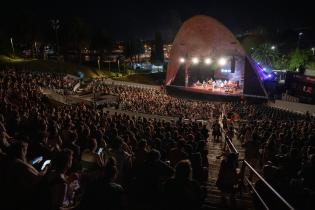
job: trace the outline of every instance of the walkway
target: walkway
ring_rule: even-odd
[[[243,194],[241,198],[239,192],[236,196],[236,205],[231,205],[228,199],[226,203],[222,203],[221,198],[221,193],[216,186],[216,182],[222,158],[216,158],[221,155],[224,144],[224,141],[218,142],[213,142],[211,133],[212,133],[210,124],[208,126],[210,136],[208,140],[208,149],[209,171],[209,178],[207,186],[208,193],[204,203],[204,208],[202,209],[217,210],[250,210],[254,209],[251,195],[247,193]],[[240,158],[244,158],[244,148],[241,147],[241,143],[235,138],[233,139],[233,143],[240,154]]]

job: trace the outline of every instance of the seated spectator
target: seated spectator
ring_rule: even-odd
[[[127,177],[130,175],[132,166],[132,162],[131,155],[123,149],[123,139],[120,137],[116,137],[112,142],[112,147],[108,152],[108,157],[112,157],[116,160],[117,164],[118,173],[117,176],[117,183],[124,185],[127,181]]]
[[[43,179],[39,186],[36,194],[38,197],[35,196],[35,208],[39,210],[41,209],[54,210],[60,210],[60,209],[64,210],[71,209],[73,204],[72,195],[68,192],[69,188],[68,182],[66,174],[69,169],[70,169],[72,165],[73,153],[71,150],[63,150],[65,151],[58,152],[55,157],[52,161],[51,167],[48,172]]]
[[[117,177],[118,170],[116,164],[115,158],[109,158],[106,165],[104,169],[103,175],[98,179],[92,183],[88,187],[82,198],[80,205],[80,210],[96,210],[100,209],[117,210],[121,210],[125,209],[124,190],[121,185],[117,184],[115,181]]]
[[[167,181],[164,186],[165,209],[174,210],[196,210],[200,209],[203,200],[203,196],[199,184],[191,178],[192,176],[192,171],[191,164],[189,160],[182,160],[177,163],[175,171],[175,177]]]
[[[87,148],[82,152],[81,159],[81,166],[83,170],[86,170],[91,171],[95,170],[100,166],[101,166],[100,156],[96,153],[97,148],[97,144],[96,139],[93,138],[88,141],[88,148]]]
[[[309,158],[307,162],[300,171],[299,174],[300,178],[301,177],[303,184],[304,187],[307,188],[311,189],[311,190],[315,191],[315,178],[314,180],[315,174],[315,154],[311,154],[310,156],[309,154]]]
[[[137,206],[144,206],[148,209],[158,209],[160,202],[161,204],[162,187],[162,183],[168,179],[173,175],[174,170],[164,162],[160,160],[161,156],[158,150],[152,149],[148,154],[145,162],[142,167],[138,169],[136,178],[136,182],[134,188],[137,202]]]
[[[5,186],[1,186],[5,189],[5,197],[3,201],[2,205],[4,209],[20,210],[29,208],[31,204],[30,201],[32,197],[34,190],[38,184],[41,180],[42,176],[46,173],[46,171],[38,172],[33,166],[29,164],[26,158],[28,149],[28,144],[24,142],[13,142],[8,149],[7,152],[8,163],[7,168],[0,170],[6,170],[4,176],[4,180]]]
[[[185,144],[186,144],[184,139],[182,137],[177,143],[176,147],[172,148],[169,152],[169,154],[168,156],[171,163],[171,166],[175,166],[180,160],[183,160],[188,158],[188,154],[185,151]]]

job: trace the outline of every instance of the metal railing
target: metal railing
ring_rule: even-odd
[[[244,182],[246,182],[258,199],[264,208],[264,209],[269,210],[271,209],[269,204],[264,200],[263,196],[259,193],[255,187],[251,177],[254,175],[260,180],[261,180],[264,185],[268,188],[270,192],[276,196],[281,202],[285,208],[286,209],[295,210],[293,206],[286,201],[266,180],[245,160],[238,160],[242,162],[242,165],[240,173],[241,173],[241,182],[243,187],[244,185],[245,187]],[[229,152],[239,154],[238,150],[236,148],[229,137],[226,134],[224,130],[223,134],[224,132],[225,148],[227,145]],[[247,177],[246,170],[247,167],[250,170],[249,177]]]

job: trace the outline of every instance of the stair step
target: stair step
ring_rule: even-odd
[[[204,185],[207,190],[207,195],[205,199],[204,204],[202,209],[205,210],[253,210],[255,209],[252,201],[252,197],[250,193],[246,191],[241,196],[238,192],[235,196],[235,204],[231,205],[228,198],[225,203],[222,203],[222,195],[221,191],[217,188],[216,183],[217,178],[221,162],[221,159],[217,159],[217,156],[220,156],[222,153],[223,142],[214,142],[210,139],[208,139],[208,149],[209,173],[209,177],[208,182]],[[244,157],[244,148],[242,148],[240,143],[237,139],[233,139],[233,142],[240,153],[240,157]],[[210,133],[211,135],[211,130]]]

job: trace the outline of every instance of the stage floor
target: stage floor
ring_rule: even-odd
[[[177,86],[177,87],[182,89],[185,90],[198,93],[201,93],[214,95],[231,96],[241,96],[242,92],[241,90],[226,91],[224,88],[215,88],[211,89],[207,87],[200,86],[186,87],[181,87]]]

